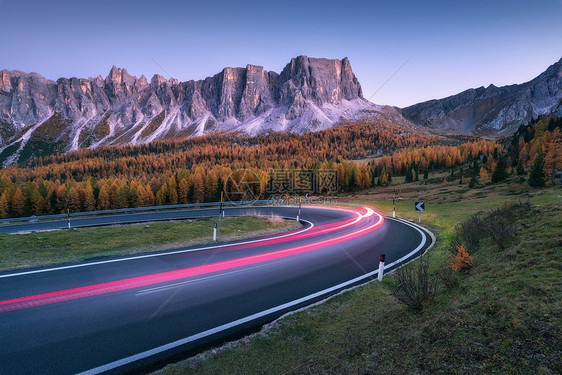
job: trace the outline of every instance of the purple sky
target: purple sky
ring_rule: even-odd
[[[0,69],[16,69],[28,72],[35,71],[48,78],[106,76],[112,65],[124,67],[133,75],[168,74],[181,80],[201,79],[217,73],[225,66],[263,65],[265,69],[280,72],[292,57],[299,55],[333,58],[349,57],[354,71],[361,83],[366,98],[371,97],[392,74],[411,57],[408,62],[371,100],[376,103],[404,106],[431,99],[445,97],[472,87],[521,83],[533,78],[562,57],[562,0],[505,0],[405,1],[401,0],[341,1],[288,1],[270,3],[266,1],[136,1],[74,0],[58,1],[0,0]]]

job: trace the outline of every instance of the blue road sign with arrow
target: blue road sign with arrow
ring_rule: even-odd
[[[425,211],[424,202],[415,202],[415,210],[418,211]]]

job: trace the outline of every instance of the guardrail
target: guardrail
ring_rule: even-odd
[[[70,217],[93,216],[104,215],[108,214],[129,213],[150,211],[169,210],[196,207],[208,207],[219,206],[221,202],[209,202],[207,203],[197,203],[187,204],[171,205],[128,208],[109,210],[78,212],[67,214],[62,214],[13,218],[0,220],[0,223],[5,224],[13,222],[33,221],[37,221],[49,219],[64,219]],[[256,204],[277,204],[283,202],[279,200],[258,200],[254,201],[224,202],[223,206],[236,206]]]

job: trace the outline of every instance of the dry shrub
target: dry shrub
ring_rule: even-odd
[[[530,208],[525,204],[520,203],[513,205],[504,205],[506,206],[494,210],[490,212],[486,219],[486,225],[487,231],[496,245],[502,249],[506,247],[508,243],[517,233],[517,229],[513,224],[515,221],[517,215],[521,214],[524,210]]]
[[[504,203],[504,206],[493,210],[488,214],[487,219],[488,220],[499,220],[497,219],[511,221],[515,219],[516,211],[515,206],[508,205]]]
[[[459,284],[459,280],[457,275],[451,268],[451,267],[446,266],[448,267],[442,267],[438,270],[437,275],[439,280],[447,290],[455,288]]]
[[[457,230],[458,236],[462,237],[463,241],[468,249],[472,251],[476,250],[482,238],[489,235],[499,248],[503,249],[517,233],[517,228],[513,225],[517,217],[529,211],[531,207],[529,202],[511,204],[505,202],[503,207],[493,210],[485,217],[474,215],[460,225]],[[449,249],[455,255],[454,243],[453,240]]]
[[[283,218],[277,215],[270,215],[272,216],[268,216],[267,219],[271,226],[276,227],[284,225],[285,221]]]
[[[462,243],[457,249],[457,253],[453,257],[453,261],[451,267],[453,271],[459,271],[464,269],[469,268],[473,265],[473,257],[469,255],[468,251],[466,249]]]
[[[423,256],[415,263],[411,263],[397,269],[393,275],[396,285],[391,290],[391,294],[400,302],[413,309],[421,309],[425,303],[433,299],[437,290],[438,284],[438,278],[430,274],[429,269],[429,261]]]
[[[486,235],[486,221],[479,216],[476,215],[471,217],[460,225],[460,233],[464,241],[471,250],[475,250],[477,249],[481,239]]]
[[[508,202],[504,202],[503,207],[492,210],[487,217],[488,220],[493,219],[505,219],[511,222],[515,220],[517,217],[530,211],[531,207],[530,202],[521,202],[513,204],[509,204]]]
[[[496,244],[499,248],[504,249],[512,238],[517,234],[517,230],[512,224],[513,222],[506,218],[498,217],[487,219],[487,231],[490,235],[492,239]]]
[[[243,215],[246,216],[254,216],[260,218],[265,218],[271,226],[276,227],[284,225],[285,221],[281,216],[272,214],[268,216],[265,215],[261,213],[256,210],[249,210]]]

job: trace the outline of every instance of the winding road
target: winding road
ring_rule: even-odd
[[[340,291],[376,278],[380,255],[386,253],[386,272],[424,252],[432,244],[430,234],[413,224],[381,216],[369,208],[303,206],[300,218],[305,227],[294,231],[248,240],[180,250],[171,252],[102,260],[56,267],[0,273],[0,374],[86,374],[135,372],[228,338],[272,320],[287,312],[323,299]],[[151,212],[73,219],[72,226],[88,226],[132,222],[216,216],[217,209],[192,210]],[[255,212],[264,215],[273,214],[295,219],[298,208],[282,206],[276,207],[226,208],[226,217]],[[0,232],[16,232],[65,228],[66,221],[54,221],[0,226]]]

